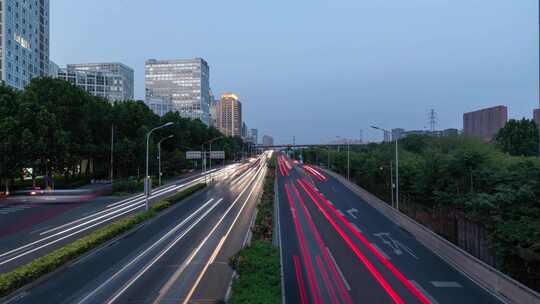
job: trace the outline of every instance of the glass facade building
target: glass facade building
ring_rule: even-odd
[[[3,83],[10,86],[18,89],[22,89],[29,83],[32,78],[49,75],[49,0],[0,0],[0,32],[1,38],[0,73]]]
[[[172,110],[179,112],[181,116],[194,119],[199,119],[208,126],[209,124],[210,93],[209,80],[209,67],[207,62],[203,59],[199,58],[193,59],[169,60],[159,60],[151,59],[146,61],[145,66],[145,74],[146,100],[150,97],[170,97],[172,104]]]
[[[64,79],[73,83],[90,93],[94,95],[106,98],[112,102],[130,100],[134,100],[134,73],[133,69],[121,63],[92,63],[88,64],[68,64],[65,69],[59,69],[58,78]]]
[[[112,102],[115,102],[133,99],[133,92],[125,92],[123,88],[124,77],[117,74],[106,72],[80,71],[69,69],[65,69],[59,68],[55,77],[67,81],[77,86],[95,96],[102,97]]]

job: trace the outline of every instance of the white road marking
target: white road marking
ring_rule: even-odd
[[[348,282],[342,272],[334,257],[332,253],[328,247],[326,247],[327,250],[331,259],[337,270],[341,278],[345,285],[347,290],[350,291],[351,289],[351,288]]]
[[[350,223],[352,227],[353,226],[358,232],[362,233],[362,230],[354,223]]]
[[[413,284],[419,291],[423,293],[425,297],[429,299],[432,304],[439,304],[435,299],[435,298],[428,293],[420,284],[413,280],[409,280],[411,284]]]
[[[338,213],[342,216],[344,216],[344,214],[341,210],[337,209]]]
[[[327,200],[330,204],[330,205],[334,206],[334,203],[329,200]]]
[[[389,260],[391,259],[389,255],[384,252],[376,243],[371,243],[371,244],[385,259]]]
[[[352,209],[347,210],[347,213],[352,217],[356,219],[359,218],[354,214],[358,212],[359,211],[355,208],[350,208]]]
[[[189,303],[193,294],[198,286],[210,264],[212,263],[224,244],[224,241],[227,239],[233,228],[256,188],[257,187],[252,187],[248,195],[237,214],[229,228],[214,251],[213,255],[208,261],[203,269],[197,278],[194,284],[190,290],[182,303],[185,304]],[[247,186],[242,192],[226,211],[224,215],[216,224],[205,239],[201,243],[197,249],[197,253],[207,241],[228,214],[232,208],[240,198],[244,191],[249,189]],[[261,166],[255,174],[254,181],[259,184],[263,183],[263,179],[261,179],[261,169],[266,168]],[[189,263],[185,264],[188,265]]]
[[[200,207],[194,212],[180,223],[173,228],[141,253],[134,258],[127,264],[121,268],[118,272],[111,276],[104,282],[90,293],[78,302],[79,304],[84,302],[95,294],[106,285],[114,279],[121,273],[126,269],[136,262],[169,236],[176,232],[178,230],[201,211],[209,204],[215,199],[212,198]],[[214,203],[211,208],[204,213],[198,220],[202,220],[206,215],[209,211],[213,210],[222,199],[221,199]],[[180,236],[183,236],[190,228],[189,228]],[[189,226],[192,230],[193,224]]]
[[[432,281],[430,282],[433,286],[437,287],[442,288],[462,288],[463,286],[457,282],[453,281]]]

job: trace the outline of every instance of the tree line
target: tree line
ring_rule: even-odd
[[[423,208],[427,215],[440,209],[452,216],[463,217],[485,227],[488,233],[490,250],[495,257],[497,268],[535,289],[540,291],[540,159],[536,156],[538,149],[538,130],[536,124],[532,121],[524,119],[520,121],[512,120],[499,132],[492,143],[484,143],[477,139],[463,136],[439,137],[411,135],[399,141],[399,174],[400,204],[406,205],[412,203]],[[391,200],[391,167],[395,177],[394,143],[383,143],[351,148],[350,159],[350,176],[354,182],[388,202]],[[331,168],[346,176],[347,172],[347,146],[339,151],[322,147],[309,149],[302,151],[305,161],[326,166],[329,158]]]
[[[164,137],[174,134],[174,137],[162,143],[162,171],[169,176],[177,175],[194,166],[195,162],[185,159],[185,150],[200,150],[202,145],[212,139],[223,135],[217,129],[207,126],[200,121],[181,117],[178,112],[171,112],[161,117],[155,114],[141,101],[129,100],[112,104],[105,99],[91,95],[73,84],[62,80],[49,78],[36,78],[21,92],[6,86],[0,86],[0,178],[6,187],[10,181],[20,178],[25,174],[24,169],[31,168],[34,176],[61,176],[67,179],[86,178],[108,178],[110,170],[111,138],[114,132],[114,177],[121,178],[143,176],[145,167],[146,134],[150,129],[168,122],[174,122],[172,126],[152,133],[150,149],[150,165],[152,174],[157,176],[156,142]],[[225,137],[213,143],[213,150],[224,150],[228,160],[238,158],[246,148],[241,138]]]

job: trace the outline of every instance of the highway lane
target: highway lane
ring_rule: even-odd
[[[278,168],[279,209],[285,280],[285,294],[287,303],[348,303],[347,294],[353,303],[500,303],[497,299],[447,264],[405,231],[391,222],[336,179],[311,166],[303,166],[283,157]],[[332,266],[333,262],[337,272],[332,280]],[[324,259],[325,250],[330,254],[329,262]],[[340,287],[340,282],[346,286]]]
[[[32,227],[28,227],[10,235],[0,239],[0,272],[5,272],[30,261],[89,233],[100,227],[120,218],[144,209],[144,198],[141,193],[122,200],[110,201],[101,198],[100,204],[83,203],[78,206],[74,204],[63,204],[59,206],[52,206],[41,212],[45,213],[49,210],[57,210],[54,208],[69,208],[74,205],[72,212],[68,211]],[[210,179],[203,174],[198,174],[178,180],[153,190],[150,202],[153,203],[195,184]],[[205,174],[212,174],[213,178],[220,178],[235,173],[241,173],[247,169],[247,164],[235,164],[219,169],[214,169]],[[23,216],[22,221],[27,220]]]
[[[212,186],[166,211],[157,218],[119,240],[84,257],[39,284],[21,292],[9,299],[14,303],[152,303],[158,299],[160,303],[178,302],[188,299],[201,297],[207,298],[223,298],[231,277],[230,269],[223,267],[225,260],[218,261],[217,257],[227,252],[231,254],[237,251],[242,242],[236,242],[236,234],[245,236],[251,216],[254,211],[256,198],[262,189],[262,183],[266,169],[264,158],[260,161],[254,162],[243,172],[231,171],[226,173]],[[216,281],[212,284],[217,292],[210,294],[206,292],[205,277],[209,272]],[[223,269],[218,271],[212,270],[217,265]],[[244,218],[248,219],[246,226]]]

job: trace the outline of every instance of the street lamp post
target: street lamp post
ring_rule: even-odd
[[[396,193],[395,197],[396,207],[395,207],[399,212],[399,164],[398,145],[398,139],[396,135],[395,142],[395,152],[396,172],[396,183],[395,181]],[[370,126],[374,129],[376,129],[382,131],[386,134],[387,133],[391,133],[387,130],[376,126]]]
[[[162,139],[158,142],[158,180],[159,180],[158,183],[160,187],[161,185],[161,179],[162,175],[161,164],[161,143],[166,140],[171,138],[175,136],[173,135],[169,135],[169,136]]]
[[[348,148],[347,153],[347,177],[350,182],[350,142],[347,138],[347,150]]]
[[[146,135],[146,166],[145,185],[144,183],[145,189],[145,207],[147,211],[149,208],[148,198],[150,194],[150,188],[149,167],[149,143],[150,137],[152,132],[159,129],[173,125],[172,121],[165,124],[154,128],[149,131]]]

